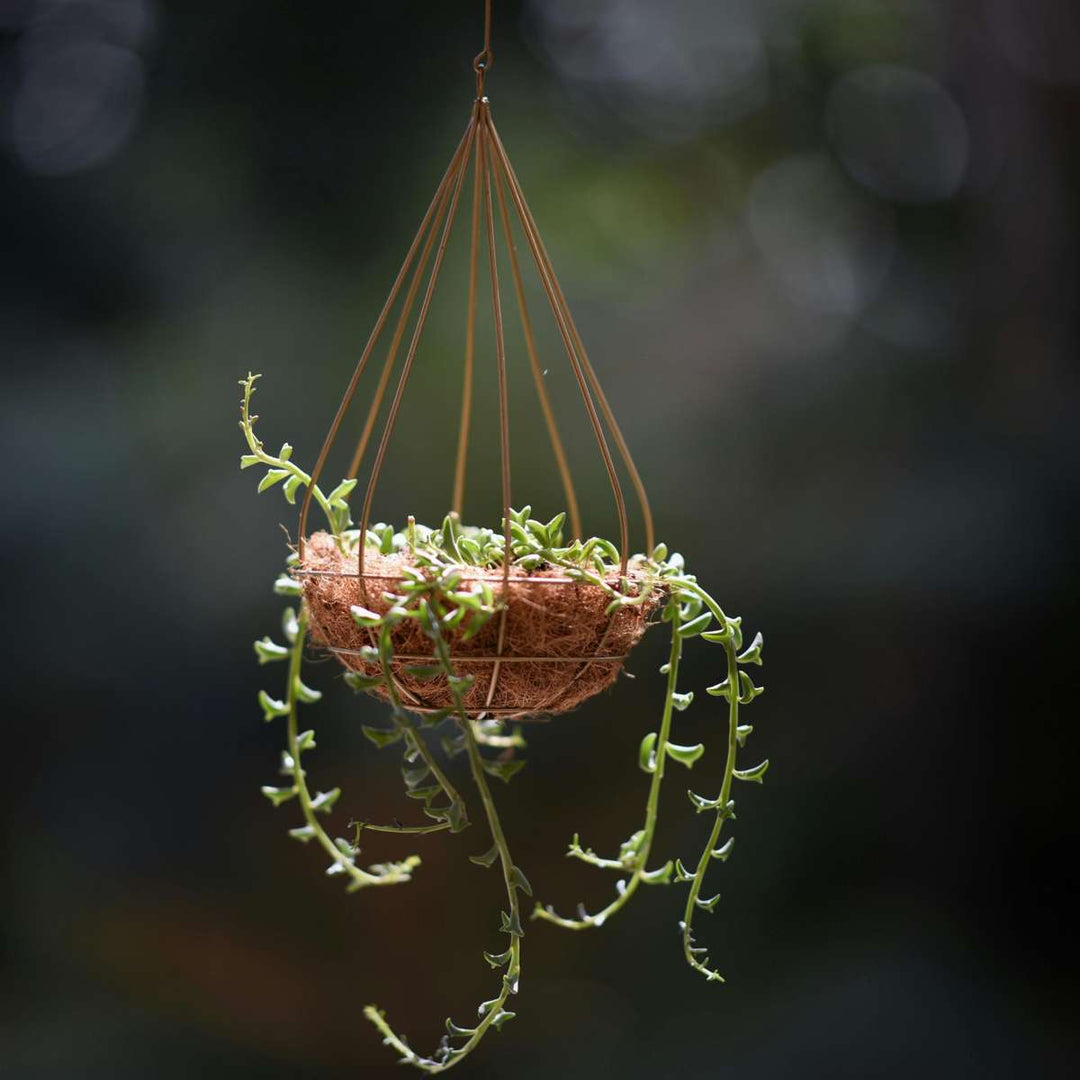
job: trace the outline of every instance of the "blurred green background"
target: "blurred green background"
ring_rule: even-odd
[[[740,792],[737,855],[710,875],[724,899],[703,932],[728,984],[705,985],[679,956],[677,890],[650,889],[600,933],[528,926],[517,1018],[467,1065],[473,1077],[995,1077],[1076,1075],[1076,969],[1072,669],[1077,590],[1077,214],[1080,21],[1070,0],[542,0],[496,3],[492,107],[596,365],[652,494],[659,532],[768,646],[751,756],[773,760],[765,787]],[[262,724],[254,695],[280,672],[256,667],[250,641],[276,628],[281,603],[270,591],[295,514],[238,469],[237,378],[261,370],[262,437],[309,463],[471,104],[480,2],[0,1],[0,312],[6,699],[0,814],[0,1074],[15,1078],[401,1076],[360,1010],[376,1000],[419,1048],[433,1048],[448,1013],[462,1022],[495,983],[479,952],[496,947],[500,882],[464,858],[488,846],[479,824],[460,838],[372,839],[365,862],[418,850],[425,862],[410,887],[346,896],[315,853],[287,839],[295,808],[271,809],[257,789],[274,781],[282,732]],[[571,833],[605,853],[637,827],[646,781],[634,762],[639,739],[656,724],[665,642],[655,630],[613,692],[529,733],[528,768],[499,796],[516,855],[540,894],[564,910],[604,902],[612,880],[562,856]],[[464,251],[452,246],[406,407],[415,437],[394,440],[375,516],[435,518],[447,509],[463,327]],[[359,736],[383,707],[352,696],[323,664],[312,777],[345,790],[338,817],[406,814],[395,761]],[[551,516],[562,502],[529,393],[519,338],[511,334],[516,498]],[[580,478],[589,531],[612,533],[614,518],[557,340],[540,310],[551,386]],[[484,338],[467,518],[492,524],[498,511],[489,338]],[[677,718],[676,741],[710,743],[693,783],[707,791],[720,775],[722,717],[709,698]],[[658,849],[689,859],[707,835],[671,771]],[[709,650],[690,650],[683,689],[715,680]]]

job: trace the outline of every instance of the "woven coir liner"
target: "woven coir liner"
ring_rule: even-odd
[[[455,674],[476,676],[464,702],[471,715],[485,712],[499,716],[564,713],[616,681],[623,659],[640,638],[661,596],[654,589],[643,604],[619,608],[612,616],[604,613],[611,598],[599,586],[568,581],[561,567],[527,572],[512,566],[506,605],[504,645],[497,665],[501,615],[499,610],[473,638],[463,642],[458,632],[447,635]],[[382,594],[397,591],[404,566],[412,563],[408,554],[383,555],[366,551],[363,581],[357,578],[357,555],[343,556],[332,537],[320,531],[306,541],[300,570],[314,644],[329,647],[347,668],[368,675],[381,675],[378,665],[364,662],[355,652],[376,642],[372,631],[358,627],[349,610],[354,604],[382,614],[390,607]],[[444,676],[422,680],[404,670],[432,656],[432,643],[415,620],[405,620],[394,627],[392,639],[395,653],[392,669],[404,706],[417,712],[448,707],[455,704]],[[503,598],[503,571],[461,567],[461,582],[479,579],[489,581],[499,604]],[[644,588],[644,576],[632,567],[627,572],[633,587]],[[386,688],[372,691],[385,699]]]

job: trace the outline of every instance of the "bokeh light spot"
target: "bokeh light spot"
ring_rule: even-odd
[[[940,83],[923,73],[892,65],[877,65],[860,69],[840,79],[830,94],[825,115],[829,137],[844,166],[857,181],[878,194],[895,201],[923,203],[952,197],[964,179],[968,158],[968,134],[965,119],[958,105]]]

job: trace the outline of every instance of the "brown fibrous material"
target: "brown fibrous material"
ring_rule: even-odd
[[[512,566],[505,596],[502,569],[461,568],[461,584],[475,579],[489,582],[496,599],[496,612],[474,637],[464,641],[460,630],[447,635],[455,675],[476,677],[463,702],[470,715],[506,717],[564,713],[614,683],[623,666],[623,659],[641,637],[661,597],[642,572],[631,565],[627,571],[631,593],[645,594],[642,604],[625,605],[606,613],[611,597],[600,585],[568,581],[563,567],[527,571]],[[296,571],[303,584],[313,644],[327,648],[350,670],[370,676],[383,674],[378,664],[365,661],[359,654],[363,647],[377,644],[373,631],[359,626],[349,611],[354,604],[383,615],[391,606],[384,594],[398,591],[404,567],[414,565],[411,554],[365,552],[364,578],[357,578],[357,554],[344,555],[330,534],[318,532],[305,541],[303,559]],[[423,678],[405,669],[432,662],[432,643],[414,618],[397,623],[391,634],[395,655],[390,667],[404,708],[420,712],[452,707],[455,703],[445,677]],[[385,685],[371,691],[386,699]]]

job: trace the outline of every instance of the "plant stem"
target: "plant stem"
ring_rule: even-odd
[[[729,626],[725,619],[724,625],[729,629],[728,637],[723,643],[727,661],[729,692],[729,726],[726,755],[722,782],[715,819],[709,838],[698,863],[691,883],[683,918],[682,939],[685,958],[690,965],[712,981],[723,981],[722,976],[699,961],[693,951],[692,923],[703,882],[726,819],[730,816],[729,803],[737,750],[737,735],[739,712],[739,676],[736,650]]]
[[[477,1046],[491,1026],[497,1021],[509,996],[517,992],[521,963],[521,932],[510,932],[511,942],[500,994],[494,999],[485,1003],[486,1010],[477,1028],[471,1029],[466,1043],[454,1048],[441,1060],[422,1057],[415,1052],[394,1031],[381,1011],[372,1004],[364,1008],[364,1016],[377,1027],[387,1044],[397,1051],[402,1061],[430,1074],[446,1071],[462,1060]],[[514,865],[483,767],[483,762],[470,720],[464,707],[462,691],[452,680],[450,684],[455,701],[459,727],[464,738],[473,779],[479,792],[494,843],[499,855],[510,908],[510,926],[520,929],[520,910],[517,894],[518,886],[513,879]],[[447,645],[439,629],[437,617],[432,617],[430,623],[438,659],[449,679],[455,679]]]
[[[382,825],[365,822],[359,822],[349,823],[356,826],[360,832],[365,830],[374,832],[417,835],[424,835],[446,830],[450,828],[449,822],[444,821],[426,825],[415,826],[395,825]]]
[[[430,750],[403,709],[400,697],[390,666],[393,651],[391,627],[384,625],[380,633],[379,652],[380,663],[392,705],[392,720],[401,731],[407,743],[422,759],[451,803],[460,806],[462,823],[467,823],[467,816],[463,799],[438,764]],[[433,828],[416,828],[408,831],[434,831],[451,825],[447,822],[441,822]],[[385,827],[380,831],[392,831]]]
[[[311,476],[291,461],[268,453],[260,439],[255,435],[254,424],[258,417],[250,415],[250,402],[254,387],[255,376],[249,375],[247,380],[243,380],[244,394],[242,404],[240,425],[251,452],[262,463],[272,468],[284,470],[299,479],[301,485],[307,487],[311,482]],[[317,484],[313,490],[313,495],[326,517],[332,533],[338,532],[334,514],[330,503]]]
[[[655,764],[648,794],[643,834],[632,865],[625,867],[632,872],[622,892],[606,907],[596,914],[577,919],[569,919],[556,914],[539,903],[535,905],[533,916],[567,929],[577,930],[600,926],[627,903],[642,881],[655,833],[659,807],[659,800],[667,754],[666,749],[669,739],[682,645],[682,640],[678,632],[679,616],[677,606],[672,617],[672,641],[669,657],[667,685],[661,725],[655,748]],[[598,860],[596,864],[612,868],[615,860]]]
[[[383,874],[373,874],[361,869],[336,846],[321,824],[313,806],[304,771],[301,765],[301,751],[298,744],[298,724],[297,719],[298,687],[307,627],[307,615],[303,607],[298,617],[296,636],[290,651],[287,696],[287,739],[288,751],[293,763],[293,770],[297,795],[305,822],[313,831],[314,837],[335,862],[350,877],[355,888],[396,884],[411,880],[410,870],[421,862],[418,856],[410,856],[396,869]]]

